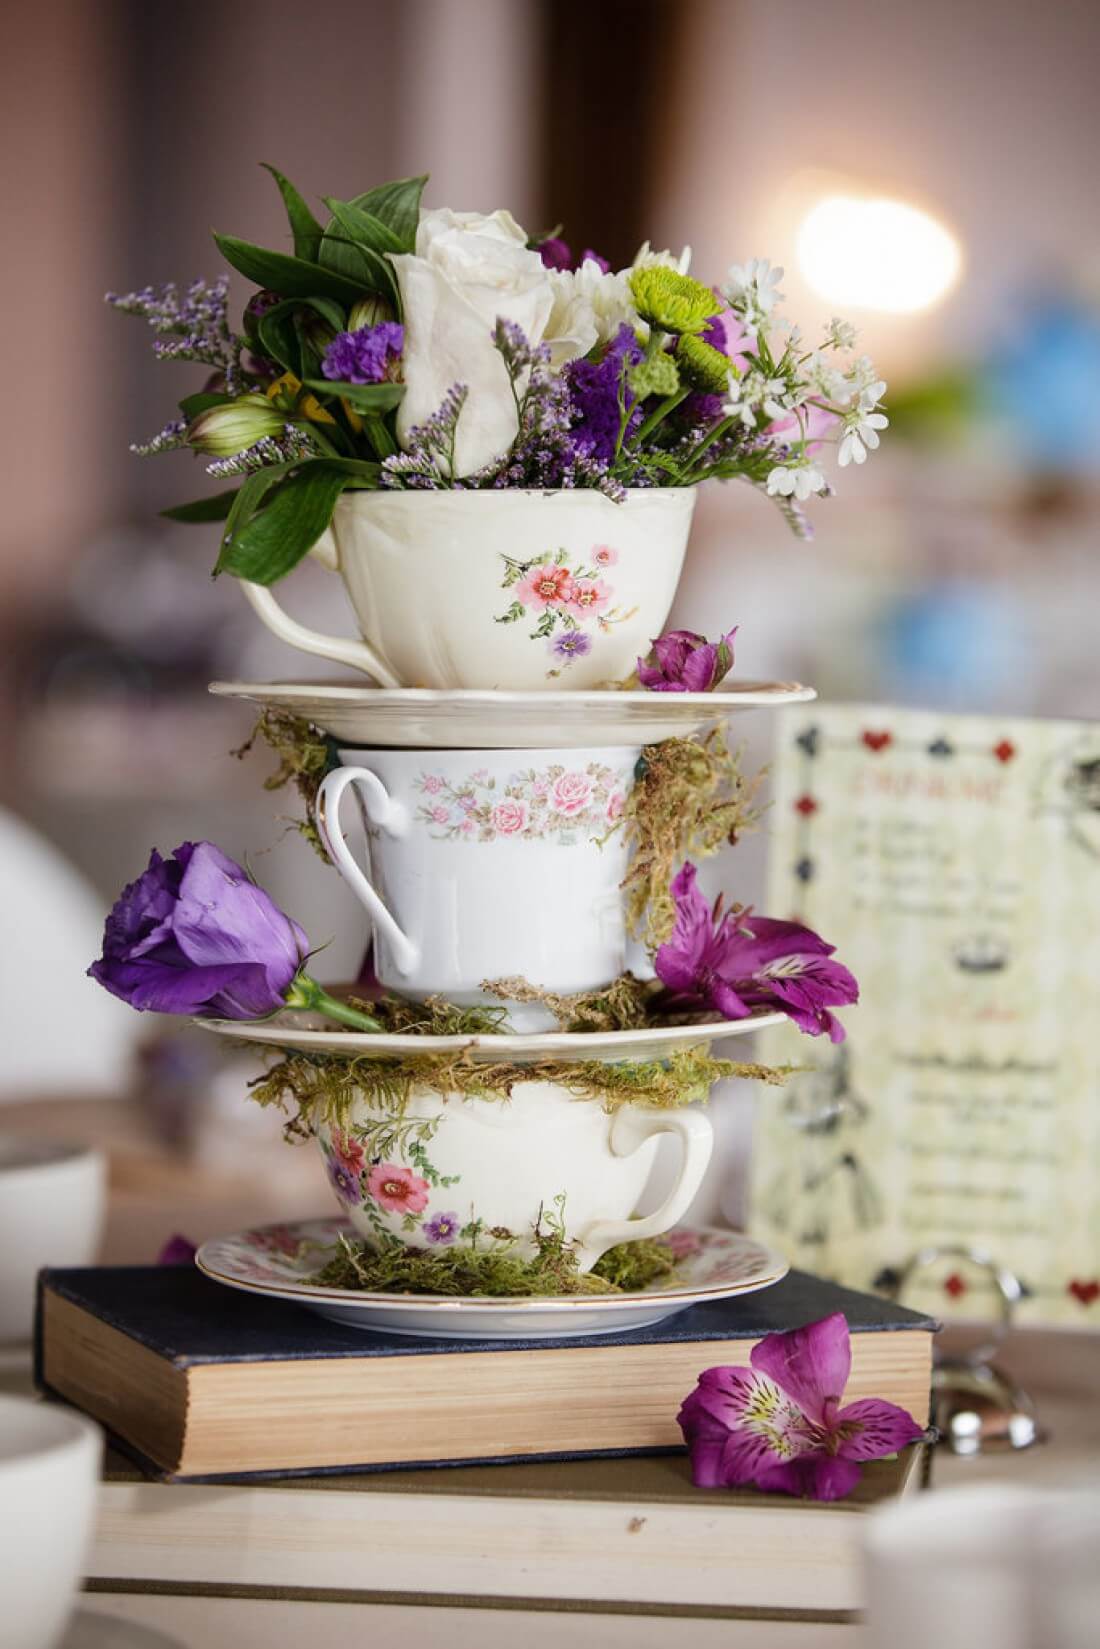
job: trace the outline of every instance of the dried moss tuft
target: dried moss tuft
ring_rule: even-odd
[[[538,1003],[546,1007],[557,1021],[560,1029],[567,1032],[603,1032],[645,1028],[661,1022],[652,1018],[652,1007],[662,988],[658,982],[642,981],[627,973],[620,976],[608,986],[596,991],[563,995],[538,988],[518,976],[483,981],[480,988],[503,999],[520,1003]]]
[[[540,1081],[557,1082],[579,1100],[598,1100],[608,1112],[630,1103],[660,1108],[675,1108],[706,1100],[714,1083],[735,1076],[777,1085],[785,1082],[794,1069],[713,1058],[701,1047],[677,1052],[667,1060],[608,1064],[595,1061],[545,1060],[523,1065],[507,1062],[476,1064],[463,1055],[411,1056],[395,1060],[295,1052],[286,1055],[250,1084],[251,1096],[263,1106],[275,1105],[289,1116],[284,1130],[288,1138],[309,1138],[317,1121],[347,1129],[354,1105],[361,1102],[399,1119],[415,1089],[423,1088],[460,1099],[507,1102],[516,1084]]]
[[[670,740],[644,749],[638,776],[626,804],[622,825],[631,848],[630,867],[623,883],[628,928],[653,951],[671,935],[675,908],[668,888],[684,859],[706,857],[731,844],[757,824],[762,810],[753,802],[765,774],[746,780],[741,771],[741,750],[730,752],[721,726],[700,736]]]
[[[356,1291],[486,1297],[541,1297],[565,1295],[602,1295],[638,1291],[674,1270],[675,1259],[669,1247],[658,1239],[618,1245],[604,1254],[590,1272],[581,1273],[573,1246],[565,1239],[560,1198],[554,1213],[540,1220],[532,1235],[538,1252],[529,1258],[515,1252],[518,1238],[497,1238],[484,1234],[482,1247],[423,1250],[396,1245],[377,1251],[343,1237],[325,1267],[310,1280],[317,1285]]]
[[[321,782],[339,763],[336,741],[309,722],[287,711],[268,707],[262,711],[247,741],[231,753],[241,760],[251,751],[258,739],[262,739],[279,759],[279,767],[264,780],[264,788],[272,792],[293,783],[307,811],[304,819],[290,821],[326,863],[331,863],[321,840],[315,821],[315,804]]]

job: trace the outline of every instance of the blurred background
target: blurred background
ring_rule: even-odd
[[[784,265],[788,312],[810,334],[834,313],[853,320],[886,379],[891,428],[881,450],[814,508],[815,542],[794,542],[773,506],[743,486],[706,491],[674,620],[710,633],[737,622],[739,675],[812,681],[825,698],[1086,718],[1100,711],[1095,655],[1100,579],[1100,223],[1096,210],[1100,9],[1090,0],[921,0],[381,0],[330,0],[318,11],[282,0],[45,0],[7,10],[0,124],[7,254],[0,266],[9,386],[0,401],[7,480],[0,530],[0,788],[12,936],[0,984],[8,1059],[0,1098],[117,1092],[132,1076],[136,1040],[158,1137],[191,1137],[196,1093],[225,1121],[207,1167],[236,1208],[234,1128],[265,1149],[276,1137],[271,1119],[241,1118],[240,1071],[215,1076],[204,1045],[149,1039],[148,1027],[81,977],[98,945],[104,907],[158,846],[204,835],[242,859],[327,949],[323,977],[347,977],[363,953],[363,923],[343,886],[277,818],[283,801],[263,792],[264,756],[234,761],[251,716],[204,693],[211,678],[300,679],[325,673],[263,632],[230,579],[210,582],[215,529],[169,525],[156,512],[201,491],[191,455],[130,456],[201,380],[202,369],[152,361],[146,327],[103,307],[102,293],[219,272],[211,228],[281,247],[286,221],[261,159],[288,173],[308,197],[349,196],[387,178],[431,171],[426,202],[487,211],[507,204],[521,222],[628,263],[639,243],[694,248],[692,271],[709,282],[752,255]],[[336,579],[309,565],[288,586],[288,604],[321,629],[351,628]],[[758,896],[765,842],[748,843],[724,878],[746,902]],[[271,1152],[271,1204],[293,1213],[281,1158]],[[766,760],[772,727],[746,718],[751,759]],[[303,1160],[300,1201],[315,1209],[320,1188]],[[51,991],[15,990],[37,968]]]

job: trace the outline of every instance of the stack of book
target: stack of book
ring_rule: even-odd
[[[859,1608],[859,1513],[916,1482],[920,1450],[870,1465],[853,1497],[828,1507],[747,1491],[695,1490],[676,1424],[677,1409],[703,1367],[745,1364],[760,1337],[843,1310],[852,1334],[853,1362],[847,1400],[876,1395],[902,1405],[922,1423],[928,1416],[933,1322],[908,1310],[795,1272],[763,1293],[694,1307],[651,1328],[581,1340],[531,1343],[416,1339],[324,1325],[285,1302],[242,1298],[188,1269],[115,1268],[47,1272],[42,1282],[36,1352],[38,1385],[99,1418],[113,1436],[90,1580],[102,1590],[155,1588],[289,1596],[615,1608],[699,1608],[711,1613],[793,1612],[821,1617]]]

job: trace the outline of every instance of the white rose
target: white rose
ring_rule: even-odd
[[[421,212],[414,254],[392,256],[401,295],[405,330],[403,369],[406,391],[397,413],[397,435],[404,447],[410,429],[435,414],[449,389],[458,382],[467,385],[468,397],[457,422],[455,474],[465,476],[504,454],[518,433],[515,405],[504,364],[491,338],[498,316],[517,324],[533,346],[541,342],[555,300],[548,273],[537,251],[527,250],[525,232],[505,210],[486,216],[440,209]]]
[[[593,259],[586,259],[577,271],[551,271],[549,275],[555,301],[542,339],[551,347],[551,362],[556,367],[575,356],[587,354],[597,343],[607,343],[613,339],[624,321],[636,328],[639,319],[633,304],[625,273],[605,273]]]

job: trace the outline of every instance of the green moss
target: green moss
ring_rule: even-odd
[[[306,818],[291,822],[326,863],[330,863],[315,823],[315,803],[320,786],[327,773],[340,764],[336,742],[309,722],[288,712],[268,707],[263,710],[245,744],[231,754],[242,760],[261,738],[279,759],[279,767],[264,780],[264,788],[273,792],[293,783],[305,807]]]
[[[523,1065],[507,1062],[476,1064],[460,1054],[444,1056],[427,1055],[379,1060],[366,1057],[294,1052],[286,1055],[249,1085],[253,1099],[263,1106],[274,1105],[288,1113],[287,1137],[307,1138],[318,1120],[346,1130],[356,1104],[364,1104],[400,1119],[414,1089],[425,1088],[449,1097],[507,1102],[516,1083],[544,1081],[557,1082],[579,1100],[599,1101],[608,1112],[628,1103],[672,1109],[706,1100],[714,1083],[733,1076],[777,1084],[785,1083],[793,1068],[712,1058],[702,1047],[679,1051],[666,1060],[610,1064],[594,1061],[543,1060]]]
[[[741,772],[740,751],[730,752],[722,729],[717,726],[704,735],[686,739],[672,739],[644,750],[639,773],[625,808],[622,825],[631,848],[630,866],[623,885],[629,929],[653,951],[671,935],[675,908],[668,888],[684,859],[706,857],[731,844],[758,822],[760,811],[753,801],[764,774],[747,781]]]
[[[541,1297],[563,1295],[601,1295],[637,1291],[671,1272],[676,1262],[669,1247],[658,1239],[619,1245],[605,1253],[589,1273],[581,1273],[573,1246],[565,1239],[561,1198],[552,1214],[541,1219],[532,1234],[537,1253],[529,1257],[516,1253],[517,1237],[484,1232],[474,1247],[426,1250],[396,1246],[377,1251],[342,1237],[331,1259],[310,1281],[321,1286],[361,1291],[485,1297]]]

